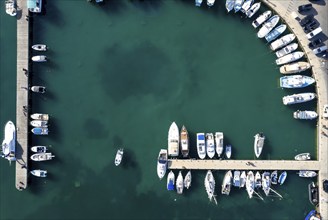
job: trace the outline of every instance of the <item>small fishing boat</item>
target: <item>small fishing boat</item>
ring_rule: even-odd
[[[181,150],[181,152],[183,157],[188,157],[189,153],[189,137],[188,132],[185,126],[183,124],[180,134]]]
[[[184,184],[183,177],[181,172],[180,170],[176,181],[176,189],[178,194],[182,194],[183,192]]]
[[[285,88],[303,88],[312,84],[316,81],[311,77],[303,75],[289,75],[291,76],[286,76],[280,77],[280,87]]]
[[[227,145],[225,149],[225,154],[227,159],[230,159],[231,158],[232,150],[232,146],[231,145]]]
[[[280,18],[278,15],[274,15],[265,22],[260,29],[257,34],[258,38],[262,38],[266,36],[277,24],[279,22]]]
[[[46,87],[42,86],[32,86],[31,89],[32,92],[39,93],[45,93],[46,91]]]
[[[255,184],[254,175],[252,171],[249,171],[246,178],[246,189],[250,199],[252,198],[254,192]]]
[[[202,6],[201,5],[203,0],[195,0],[195,5],[198,7]]]
[[[208,170],[206,175],[205,178],[204,183],[206,191],[208,195],[209,200],[212,201],[213,198],[216,203],[215,195],[214,192],[215,194],[215,180],[213,175],[211,171],[212,170]]]
[[[291,43],[279,50],[275,53],[277,57],[278,58],[282,57],[293,52],[298,48],[298,44],[296,43]]]
[[[255,28],[259,27],[262,24],[271,16],[272,12],[269,10],[267,11],[266,11],[259,16],[252,22],[252,26]]]
[[[265,38],[268,43],[276,39],[277,38],[286,30],[287,26],[288,25],[282,24],[281,24],[266,35]]]
[[[207,0],[207,5],[210,7],[214,5],[215,1],[216,0]]]
[[[236,187],[240,187],[240,171],[236,170],[234,172],[233,181],[233,185]]]
[[[246,176],[247,178],[246,173],[246,171],[242,171],[241,175],[240,176],[240,188],[244,187],[246,182]]]
[[[280,67],[280,72],[283,74],[292,74],[301,72],[306,70],[310,68],[312,66],[307,62],[294,62],[296,63],[287,64]]]
[[[275,61],[277,65],[281,65],[295,61],[300,59],[304,56],[304,52],[297,51],[295,52],[294,52],[290,54],[284,56],[280,58],[279,58]]]
[[[33,56],[32,59],[32,61],[37,62],[46,62],[47,61],[47,57],[44,55],[36,55],[38,56]]]
[[[32,46],[32,50],[33,49],[37,51],[46,51],[47,50],[47,46],[43,44],[36,44]]]
[[[47,147],[45,146],[33,146],[32,148],[31,146],[31,151],[37,153],[45,153],[47,151]]]
[[[172,170],[171,170],[168,175],[167,180],[167,190],[172,191],[174,190],[175,186],[175,176]]]
[[[179,131],[178,127],[174,121],[169,128],[168,137],[168,156],[177,157],[179,156]]]
[[[295,34],[289,34],[285,35],[276,40],[270,44],[270,46],[271,50],[275,51],[276,50],[287,45],[293,41],[296,37]]]
[[[209,158],[213,158],[215,154],[215,149],[214,138],[213,133],[206,133],[206,148],[207,154]]]
[[[285,171],[283,172],[279,175],[278,182],[281,186],[285,181],[287,177],[287,172]]]
[[[191,170],[190,172],[189,170],[184,179],[184,186],[186,189],[190,189],[189,188],[191,185],[192,178],[191,174]]]
[[[205,134],[203,133],[197,133],[197,152],[200,159],[204,159],[206,156],[206,151],[205,138]]]
[[[47,114],[37,113],[32,114],[31,117],[30,115],[31,119],[38,120],[49,120],[49,115]]]
[[[48,121],[37,120],[33,120],[30,122],[31,126],[36,127],[44,127],[44,128],[48,127]]]
[[[265,137],[263,133],[261,132],[257,134],[253,137],[255,138],[254,141],[254,151],[257,158],[259,157],[262,151],[264,145]]]
[[[294,159],[299,161],[303,161],[310,160],[311,159],[310,154],[311,153],[301,153],[297,155],[296,155]]]
[[[52,160],[53,156],[54,157],[56,156],[52,155],[52,153],[37,153],[30,156],[31,160],[36,161],[43,161]]]
[[[123,148],[119,148],[121,149],[118,149],[115,157],[115,163],[114,161],[115,166],[119,166],[121,163],[123,156],[124,152]]]
[[[167,169],[167,165],[168,159],[167,150],[165,149],[161,149],[158,156],[157,165],[157,174],[160,180],[161,179],[165,176],[165,174]]]
[[[232,171],[230,170],[228,171],[227,171],[225,175],[223,180],[221,193],[227,195],[231,194],[230,193],[231,187],[232,184],[231,184],[233,176],[232,175]]]
[[[48,135],[48,132],[49,134],[48,128],[44,127],[36,127],[31,130],[33,134],[38,135]]]
[[[219,158],[223,152],[224,147],[223,146],[223,142],[224,136],[222,132],[216,132],[215,134],[215,138],[216,152],[218,155]]]
[[[264,172],[262,175],[262,188],[266,196],[268,196],[270,192],[271,181],[270,177],[270,173],[268,172]]]
[[[261,188],[262,184],[262,181],[260,172],[257,171],[255,175],[254,182],[255,180],[255,188]]]
[[[246,11],[246,15],[249,19],[250,18],[260,9],[261,3],[262,2],[258,2],[254,4],[253,4],[250,9]]]
[[[272,172],[270,178],[271,176],[271,183],[276,185],[278,182],[278,171],[276,170]]]
[[[46,170],[42,170],[38,169],[39,170],[34,170],[30,171],[31,174],[37,177],[46,177],[47,175],[47,171]]]
[[[310,101],[317,97],[315,93],[298,93],[300,94],[296,94],[285,96],[284,96],[282,100],[283,100],[283,104],[286,105],[301,103]]]
[[[242,13],[246,13],[250,8],[254,1],[255,0],[245,0],[245,1],[242,6],[240,10]]]
[[[239,11],[240,11],[241,8],[244,2],[244,0],[235,0],[234,11],[235,13]]]
[[[317,206],[319,202],[319,193],[318,188],[315,184],[314,182],[313,182],[308,185],[309,200],[312,205]]]
[[[305,220],[321,220],[321,218],[320,213],[319,213],[315,210],[311,210],[307,215],[305,218]]]
[[[14,0],[7,0],[6,2],[5,0],[6,13],[11,16],[16,16],[17,14],[16,5]]]
[[[226,0],[226,4],[225,4],[227,12],[229,13],[234,7],[235,3],[235,0]]]
[[[300,170],[298,174],[300,178],[301,177],[310,178],[318,176],[316,175],[318,174],[314,171],[304,170]]]
[[[294,118],[297,119],[312,120],[317,118],[318,116],[318,114],[314,111],[302,111],[298,110],[294,112],[293,115]]]

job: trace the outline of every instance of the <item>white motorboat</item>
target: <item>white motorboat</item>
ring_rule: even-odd
[[[216,152],[218,155],[219,158],[223,152],[224,146],[223,148],[223,144],[224,134],[221,132],[217,132],[216,131],[215,136]]]
[[[287,76],[280,77],[280,87],[285,88],[303,88],[312,84],[316,81],[311,77],[303,75],[289,75]]]
[[[235,0],[226,0],[226,4],[225,4],[227,12],[229,12],[233,9],[235,4]]]
[[[175,176],[172,170],[171,170],[168,175],[167,178],[167,190],[171,191],[174,190],[175,186]]]
[[[161,149],[158,156],[157,165],[157,174],[160,180],[161,179],[165,176],[165,175],[167,168],[168,157],[167,150],[165,149]]]
[[[181,172],[180,170],[176,181],[176,189],[178,194],[182,194],[183,192],[184,184],[183,177]]]
[[[240,171],[239,170],[235,170],[233,174],[234,175],[233,178],[233,185],[236,187],[240,187]]]
[[[215,154],[215,149],[214,138],[213,133],[206,133],[206,148],[207,154],[209,158],[213,158]]]
[[[221,193],[227,195],[231,194],[230,193],[232,182],[232,177],[233,179],[232,172],[230,169],[229,171],[227,171],[225,175],[223,180]]]
[[[314,171],[304,170],[300,170],[298,174],[300,178],[301,177],[310,178],[318,176],[316,175],[318,174]]]
[[[227,159],[230,159],[231,158],[232,150],[232,146],[231,145],[227,145],[225,149],[225,154]]]
[[[275,53],[277,57],[278,58],[282,57],[293,52],[298,48],[298,44],[296,43],[291,43],[279,50]]]
[[[44,128],[48,127],[48,121],[37,120],[33,120],[30,122],[31,126],[36,127],[46,127]]]
[[[299,161],[303,161],[310,160],[311,159],[310,154],[311,153],[302,153],[297,155],[296,155],[294,159]]]
[[[283,172],[279,175],[278,183],[281,185],[284,183],[287,177],[287,172],[285,171]]]
[[[31,87],[31,91],[32,91],[36,93],[45,93],[46,91],[46,87],[42,86],[33,86]]]
[[[42,0],[35,0],[31,1],[27,1],[27,7],[30,12],[35,13],[41,13],[42,9]]]
[[[325,104],[323,107],[323,111],[322,115],[324,118],[328,118],[328,104]]]
[[[190,172],[189,170],[184,179],[184,186],[186,189],[190,189],[189,188],[191,185],[192,178],[191,174],[191,170]]]
[[[282,100],[284,105],[288,105],[300,103],[307,102],[312,100],[317,97],[315,93],[298,93],[300,94],[296,94],[285,96],[284,96]]]
[[[30,156],[31,160],[36,161],[43,161],[52,160],[53,156],[54,157],[56,156],[52,155],[52,153],[37,153]]]
[[[7,0],[6,2],[5,0],[6,13],[10,15],[11,16],[16,16],[17,14],[17,12],[15,2],[14,0]]]
[[[210,7],[214,5],[215,1],[216,0],[207,0],[207,5]]]
[[[275,61],[277,65],[281,65],[295,61],[300,59],[304,56],[304,52],[296,51],[298,52],[294,52],[290,54],[284,56],[280,58],[279,58]]]
[[[266,196],[268,196],[270,192],[271,181],[270,174],[269,172],[264,172],[262,175],[262,188]]]
[[[32,148],[31,146],[31,151],[37,153],[45,153],[47,151],[47,147],[45,146],[33,146]]]
[[[235,13],[241,10],[241,8],[244,2],[244,0],[235,0],[234,11]]]
[[[47,171],[46,170],[42,170],[38,169],[39,170],[34,170],[30,171],[31,174],[37,177],[46,177],[47,175]]]
[[[242,171],[240,177],[240,188],[241,188],[245,186],[246,180],[247,174],[246,176],[246,171]]]
[[[262,184],[262,180],[260,172],[257,171],[255,175],[254,181],[255,187],[256,188],[261,188]]]
[[[205,137],[204,133],[197,133],[197,152],[200,159],[204,159],[206,156],[206,152]]]
[[[276,170],[272,172],[270,176],[271,182],[271,183],[276,185],[278,182],[278,171]]]
[[[254,192],[255,184],[254,175],[252,171],[249,171],[246,178],[246,189],[250,199],[252,198]]]
[[[195,5],[198,7],[202,6],[201,5],[203,0],[195,0]]]
[[[32,114],[31,117],[30,115],[31,119],[38,120],[49,120],[49,115],[47,114],[37,113]]]
[[[121,149],[118,149],[115,157],[115,161],[114,162],[115,166],[119,166],[121,164],[124,152],[123,148],[119,148]]]
[[[16,159],[15,155],[16,145],[16,129],[14,124],[12,121],[8,121],[5,126],[4,131],[4,138],[2,144],[2,149],[1,156],[6,159],[11,163],[11,161],[15,161]]]
[[[288,25],[282,24],[280,25],[275,28],[265,36],[265,38],[268,43],[276,39],[277,38],[286,30],[287,26]]]
[[[32,61],[37,62],[46,62],[47,61],[47,57],[44,55],[36,55],[38,56],[33,56],[32,59]]]
[[[265,22],[260,29],[257,34],[258,38],[262,38],[266,36],[277,24],[279,22],[280,18],[278,15],[274,15]]]
[[[47,50],[47,46],[43,44],[36,44],[32,46],[32,50],[33,49],[37,51],[46,51]]]
[[[246,15],[249,19],[250,18],[259,10],[261,6],[261,2],[256,2],[258,3],[253,4],[250,9],[246,11]]]
[[[259,16],[252,22],[252,26],[255,28],[259,27],[262,24],[271,16],[272,12],[269,10],[267,11],[266,11]]]
[[[296,63],[287,64],[280,67],[280,72],[283,74],[292,74],[301,72],[306,70],[310,68],[312,66],[307,62],[294,62]]]
[[[168,137],[168,156],[177,157],[179,156],[179,131],[178,127],[174,121],[169,128]]]
[[[211,171],[212,170],[208,170],[205,177],[204,183],[206,191],[208,195],[209,200],[212,201],[213,198],[216,203],[215,194],[215,180],[213,175]]]
[[[263,133],[261,132],[259,133],[258,133],[253,137],[255,138],[254,141],[254,151],[257,158],[259,157],[262,151],[264,145],[265,137]]]
[[[49,132],[48,128],[44,127],[36,127],[31,130],[33,134],[38,135],[48,135]]]
[[[295,38],[296,37],[295,34],[289,34],[285,35],[271,43],[270,46],[271,50],[275,51],[276,50],[287,45],[292,42]]]
[[[297,119],[312,120],[317,118],[318,116],[318,114],[314,111],[302,111],[298,110],[294,112],[293,115],[294,118]]]
[[[189,137],[188,132],[185,126],[183,124],[180,134],[181,150],[181,152],[183,157],[188,157],[189,153]]]
[[[255,0],[245,0],[245,1],[242,6],[240,10],[242,13],[246,13],[250,8],[254,1]]]

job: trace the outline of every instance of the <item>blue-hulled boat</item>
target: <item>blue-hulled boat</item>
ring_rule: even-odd
[[[226,4],[225,4],[227,11],[228,12],[229,12],[233,9],[235,4],[235,0],[226,0]]]
[[[41,127],[43,128],[39,127],[35,127],[37,128],[33,128],[31,131],[34,133],[32,134],[39,135],[48,135],[48,128]]]
[[[195,5],[199,7],[201,6],[203,0],[195,0]]]
[[[170,171],[167,178],[167,190],[172,191],[174,190],[175,186],[174,187],[175,183],[175,176],[173,172],[174,171]]]
[[[320,220],[321,218],[320,214],[315,211],[317,210],[311,210],[305,218],[305,220]]]
[[[281,186],[285,181],[287,177],[287,173],[285,170],[284,172],[280,174],[278,181],[278,182]]]
[[[280,86],[283,88],[302,88],[310,85],[314,83],[315,81],[312,77],[301,75],[292,75],[290,76],[284,76],[280,78]]]
[[[274,29],[269,33],[265,36],[266,41],[269,42],[270,42],[276,39],[277,38],[286,30],[287,26],[284,24],[282,24],[280,25]]]

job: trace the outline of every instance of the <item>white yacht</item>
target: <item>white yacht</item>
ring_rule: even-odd
[[[313,84],[316,81],[311,77],[303,75],[289,75],[287,76],[280,77],[280,87],[285,88],[303,88]]]
[[[266,11],[256,18],[257,19],[253,21],[252,24],[253,27],[256,28],[260,26],[262,24],[271,16],[272,12],[269,10],[267,11]]]
[[[254,192],[255,184],[254,175],[252,171],[249,171],[246,178],[246,189],[250,199],[252,198]]]
[[[262,188],[266,196],[268,196],[270,192],[271,181],[270,174],[269,172],[264,172],[262,175]]]
[[[157,165],[157,174],[160,180],[161,179],[165,176],[165,174],[167,169],[167,165],[168,159],[167,150],[165,149],[161,149],[158,156]]]
[[[6,13],[11,16],[16,16],[17,14],[16,5],[14,0],[7,0],[6,2],[5,0]]]
[[[30,159],[31,158],[34,161],[41,161],[52,160],[53,156],[54,157],[56,156],[52,155],[52,153],[38,153],[31,155]]]
[[[294,159],[299,161],[303,161],[310,160],[311,159],[310,154],[311,153],[301,153],[297,155],[296,155]]]
[[[288,25],[282,24],[278,26],[268,33],[265,37],[266,41],[269,43],[277,38],[286,30],[287,26]]]
[[[186,189],[190,189],[189,188],[191,185],[192,178],[191,174],[191,170],[190,172],[189,170],[184,179],[184,186]]]
[[[47,57],[44,55],[37,55],[32,57],[32,61],[37,62],[46,62],[47,61]]]
[[[295,34],[289,34],[285,35],[271,43],[270,46],[271,50],[275,51],[276,50],[287,45],[292,42],[295,38],[296,37]]]
[[[298,174],[299,174],[299,177],[303,177],[310,178],[318,176],[316,175],[318,174],[314,171],[304,170],[300,170]]]
[[[30,115],[31,119],[38,120],[49,120],[49,115],[47,114],[37,113],[32,114],[31,117]]]
[[[241,8],[244,2],[244,0],[235,0],[235,2],[234,9],[235,13],[241,10]]]
[[[214,5],[215,1],[216,0],[207,0],[207,5],[210,7]]]
[[[119,148],[121,149],[118,149],[115,157],[115,161],[114,162],[115,166],[119,166],[121,164],[124,152],[123,148]]]
[[[227,195],[231,194],[230,193],[232,182],[232,177],[233,179],[232,172],[230,169],[229,171],[227,171],[225,175],[223,180],[221,193]]]
[[[33,120],[30,122],[31,126],[36,127],[48,127],[48,121],[37,120]]]
[[[184,184],[183,177],[181,172],[180,170],[176,181],[176,189],[178,194],[182,194],[183,192]]]
[[[31,89],[32,92],[38,93],[42,93],[42,94],[46,92],[46,87],[42,86],[32,86]]]
[[[301,72],[306,70],[312,67],[311,66],[308,62],[295,62],[293,63],[287,64],[280,67],[280,72],[283,74],[292,74]]]
[[[181,151],[183,157],[188,157],[189,153],[189,137],[188,132],[185,126],[183,124],[180,134]]]
[[[277,65],[281,65],[295,61],[300,59],[304,56],[304,52],[296,51],[298,52],[294,52],[290,54],[284,56],[280,58],[279,58],[275,61]]]
[[[261,132],[259,133],[258,133],[253,137],[255,138],[254,141],[254,151],[257,158],[259,157],[262,151],[264,145],[265,137],[263,133]]]
[[[233,174],[234,175],[233,178],[233,185],[236,187],[240,187],[241,182],[240,179],[240,171],[239,170],[235,170]]]
[[[175,186],[175,175],[172,170],[171,170],[168,175],[167,178],[167,190],[171,191],[174,190]]]
[[[31,174],[37,177],[46,177],[47,175],[47,171],[46,170],[42,170],[38,169],[39,170],[34,170],[30,171]]]
[[[262,38],[266,36],[277,24],[279,22],[280,18],[278,15],[274,15],[265,22],[260,29],[257,34],[258,38]]]
[[[246,176],[246,171],[242,171],[240,177],[240,186],[241,188],[245,186],[246,180],[247,174]]]
[[[226,4],[225,4],[227,12],[229,12],[233,9],[235,4],[235,0],[226,0]]]
[[[215,149],[214,138],[213,133],[206,133],[206,149],[208,157],[212,159],[214,157],[215,153]]]
[[[219,158],[223,152],[224,146],[223,148],[223,144],[224,134],[221,132],[216,132],[215,134],[215,138],[216,152],[218,155]]]
[[[31,151],[37,153],[45,153],[47,151],[47,147],[45,146],[33,146],[32,148],[31,146]]]
[[[4,138],[2,144],[2,149],[1,156],[9,161],[9,162],[17,160],[16,159],[15,155],[16,145],[16,129],[14,124],[12,121],[8,121],[5,126],[4,133]]]
[[[203,133],[197,133],[197,152],[200,159],[204,159],[206,157],[206,153],[205,138],[205,134]]]
[[[301,119],[310,120],[315,119],[319,116],[318,115],[315,111],[302,111],[298,110],[293,113],[293,117],[296,119]]]
[[[253,4],[250,9],[246,11],[246,15],[249,19],[250,18],[260,9],[261,3],[262,2],[258,2],[254,4]]]
[[[284,96],[282,100],[283,100],[283,104],[286,105],[301,103],[313,100],[315,97],[316,99],[316,94],[314,93],[298,93],[300,94],[296,94],[285,96]]]
[[[279,58],[291,53],[292,52],[293,52],[298,48],[298,44],[296,43],[292,43],[290,44],[289,44],[276,52],[275,55],[276,53],[277,58]]]
[[[177,157],[179,156],[179,131],[178,127],[174,121],[169,128],[168,137],[168,156]]]
[[[36,44],[32,46],[32,49],[38,51],[46,51],[47,50],[47,46],[43,44]]]
[[[242,6],[240,10],[242,13],[246,13],[250,8],[254,1],[255,0],[245,0],[245,1]]]
[[[214,192],[215,194],[215,180],[213,175],[211,171],[212,170],[208,170],[206,175],[205,178],[204,183],[206,191],[208,195],[209,200],[212,201],[213,198],[216,203],[215,195]]]
[[[204,0],[195,0],[195,5],[198,7],[200,7],[203,1]]]

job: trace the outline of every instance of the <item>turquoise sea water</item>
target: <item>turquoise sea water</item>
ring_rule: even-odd
[[[196,132],[224,132],[226,144],[233,144],[233,159],[254,159],[253,146],[254,135],[262,130],[267,138],[261,159],[292,159],[297,153],[306,152],[316,155],[315,144],[316,122],[297,121],[291,117],[294,110],[315,109],[315,102],[294,106],[284,106],[281,99],[285,95],[305,91],[314,91],[313,87],[300,90],[282,90],[278,84],[280,73],[274,62],[275,56],[264,41],[257,38],[250,21],[232,13],[227,15],[223,2],[217,1],[213,8],[196,8],[193,1],[172,0],[144,1],[126,1],[112,0],[101,6],[84,1],[57,0],[46,2],[46,15],[33,16],[33,34],[31,44],[46,43],[50,49],[45,54],[49,59],[48,63],[34,64],[31,85],[43,85],[47,87],[46,95],[32,94],[32,113],[42,112],[51,114],[50,136],[44,137],[31,137],[31,145],[50,145],[50,149],[56,156],[54,161],[28,164],[31,169],[48,169],[49,177],[43,180],[31,177],[28,190],[19,193],[15,188],[15,166],[8,166],[8,161],[0,160],[0,219],[255,219],[302,219],[312,208],[308,200],[307,186],[311,180],[298,178],[295,172],[289,172],[285,185],[273,187],[285,198],[269,197],[264,201],[248,199],[246,191],[233,188],[229,197],[220,194],[223,171],[215,171],[218,206],[209,203],[203,184],[206,171],[193,171],[192,187],[181,196],[166,190],[166,180],[159,181],[156,172],[156,161],[159,150],[167,146],[167,132],[172,121],[176,121],[179,127],[185,124],[191,136],[191,155],[196,158],[195,137]],[[16,20],[4,13],[4,4],[0,4],[0,124],[4,125],[9,119],[15,121],[16,75]],[[113,161],[118,147],[126,148],[122,167],[115,167]],[[32,51],[33,55],[42,53]]]

